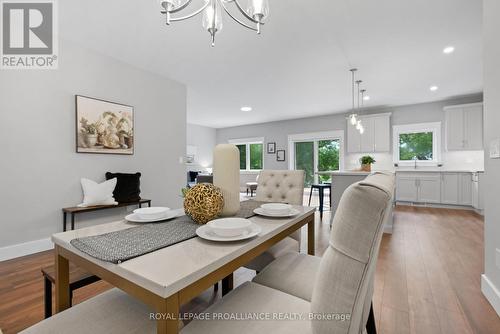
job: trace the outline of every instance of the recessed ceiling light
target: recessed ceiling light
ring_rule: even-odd
[[[366,101],[370,100],[370,96],[365,96],[362,98]]]
[[[242,106],[241,111],[245,112],[249,112],[252,111],[252,107],[246,106],[244,107],[243,108]]]
[[[431,92],[432,90],[433,92],[438,90],[439,89],[438,86],[431,86],[430,88]]]
[[[456,49],[452,46],[449,46],[443,49],[443,53],[448,54],[450,54],[454,52],[455,50]]]

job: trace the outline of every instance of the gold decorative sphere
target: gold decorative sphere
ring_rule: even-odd
[[[223,211],[224,201],[222,193],[220,189],[212,184],[204,183],[196,184],[196,185],[187,191],[184,200],[184,208],[185,214],[198,224],[205,224],[216,217]]]

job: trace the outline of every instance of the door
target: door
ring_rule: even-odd
[[[295,154],[295,170],[305,170],[305,177],[304,186],[309,187],[315,182],[314,154],[314,141],[308,141],[304,142],[294,142]]]
[[[366,118],[362,118],[362,122],[364,129],[364,133],[360,135],[361,143],[361,152],[369,153],[374,151],[374,136],[375,138],[374,118],[372,117],[368,117]]]
[[[465,148],[469,150],[483,150],[483,110],[482,106],[478,105],[464,108]]]
[[[390,117],[388,116],[373,117],[374,135],[374,152],[390,152]]]
[[[417,187],[416,178],[408,176],[397,176],[396,197],[396,201],[409,202],[417,202]]]
[[[459,201],[459,180],[458,173],[442,173],[442,189],[441,202],[444,204],[457,205]]]
[[[440,175],[426,175],[419,178],[418,181],[418,187],[419,189],[418,194],[418,201],[424,203],[439,203],[441,199],[441,182]]]
[[[447,149],[450,150],[463,150],[465,141],[464,134],[464,112],[462,108],[453,108],[446,111],[446,127]]]
[[[470,173],[460,173],[460,193],[459,204],[462,205],[472,205],[472,174]]]

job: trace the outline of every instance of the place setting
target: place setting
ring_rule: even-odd
[[[127,215],[125,218],[128,222],[141,223],[149,223],[160,222],[172,219],[178,216],[178,212],[167,207],[149,207],[143,208],[135,209],[132,214]]]
[[[232,217],[230,218],[222,218],[213,220],[199,227],[196,231],[196,233],[200,238],[212,241],[224,242],[233,241],[239,241],[252,238],[258,235],[261,231],[261,227],[247,219]]]
[[[252,211],[258,215],[273,218],[287,218],[295,216],[301,212],[297,209],[293,208],[293,206],[288,204],[280,203],[266,203],[257,208]]]

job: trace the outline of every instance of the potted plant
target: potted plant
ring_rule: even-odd
[[[97,142],[98,134],[97,128],[95,123],[89,123],[87,119],[85,118],[81,118],[80,122],[81,126],[81,131],[84,137],[85,145],[86,143],[87,147],[91,147],[95,146]]]
[[[370,156],[366,155],[368,156],[363,156],[360,158],[361,168],[362,171],[371,172],[371,164],[375,163],[376,162],[374,158]]]

